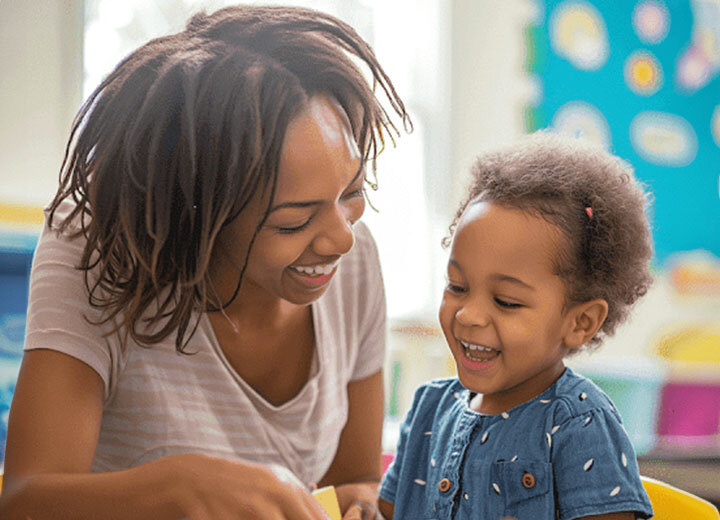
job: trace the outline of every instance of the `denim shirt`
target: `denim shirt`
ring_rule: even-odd
[[[395,520],[452,519],[497,520],[506,515],[522,520],[566,520],[610,512],[633,511],[642,519],[652,516],[651,505],[640,480],[634,451],[611,400],[591,381],[567,368],[562,376],[542,394],[502,414],[486,415],[472,411],[469,407],[471,395],[456,378],[436,380],[421,386],[416,392],[412,406],[402,426],[396,457],[382,480],[380,497],[394,504]]]

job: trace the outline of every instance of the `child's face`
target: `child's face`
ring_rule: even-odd
[[[448,266],[448,280],[439,313],[440,323],[457,365],[458,375],[464,387],[483,395],[480,411],[487,413],[500,413],[534,397],[551,385],[564,369],[563,358],[568,352],[562,341],[571,324],[565,309],[565,287],[561,278],[554,273],[553,260],[564,239],[557,228],[540,218],[516,209],[510,209],[499,205],[480,202],[469,206],[459,221],[452,244]]]
[[[354,243],[353,223],[362,216],[365,205],[363,190],[364,172],[361,155],[352,135],[347,119],[339,105],[325,97],[310,98],[306,108],[292,120],[287,129],[281,153],[273,208],[255,240],[249,257],[239,298],[259,305],[280,299],[302,305],[314,301],[324,293],[336,271],[340,258],[351,249]],[[220,233],[214,255],[213,275],[219,287],[229,298],[237,282],[251,238],[268,204],[268,197],[256,197],[241,214]]]

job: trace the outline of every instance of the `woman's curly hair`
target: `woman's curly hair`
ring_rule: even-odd
[[[198,321],[191,323],[193,313],[230,304],[217,301],[209,282],[208,267],[216,238],[221,229],[239,215],[257,193],[274,196],[282,144],[289,123],[315,94],[328,95],[344,109],[364,160],[373,164],[388,134],[392,140],[399,132],[376,95],[382,92],[390,106],[409,131],[413,127],[403,103],[369,45],[347,23],[320,12],[303,8],[262,6],[237,6],[192,16],[183,32],[154,39],[127,56],[102,82],[83,105],[75,119],[60,174],[60,186],[49,208],[49,226],[62,202],[68,199],[75,207],[57,228],[62,232],[79,222],[80,232],[87,240],[79,268],[84,270],[91,305],[104,311],[101,323],[111,322],[141,344],[150,345],[176,332],[176,349],[182,352]],[[246,266],[253,239],[245,255]],[[243,280],[241,272],[235,294]]]
[[[602,297],[609,305],[608,315],[600,330],[588,343],[589,348],[599,346],[627,317],[632,304],[646,293],[652,282],[649,266],[652,254],[652,245],[647,213],[650,196],[636,178],[630,165],[600,148],[574,139],[564,138],[546,131],[540,131],[523,138],[513,145],[478,157],[472,168],[473,180],[468,194],[458,210],[443,245],[448,246],[459,219],[469,204],[482,201],[522,210],[541,217],[556,226],[567,240],[555,260],[556,274],[563,278],[567,291],[568,305]]]

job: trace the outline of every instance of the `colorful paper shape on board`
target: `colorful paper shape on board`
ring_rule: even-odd
[[[609,46],[607,32],[602,16],[591,4],[583,1],[566,1],[557,7],[553,12],[550,22],[550,32],[552,45],[556,53],[564,57],[579,69],[588,70],[596,70],[603,66],[607,60],[609,53]]]
[[[624,73],[627,84],[631,90],[637,94],[647,96],[654,94],[658,91],[662,83],[662,69],[658,61],[652,53],[645,51],[636,51],[629,56],[625,62]]]
[[[670,25],[670,16],[667,8],[662,2],[655,0],[645,0],[638,3],[633,10],[632,21],[633,27],[637,35],[643,43],[650,44],[657,44],[663,41],[667,35]]]
[[[553,117],[552,126],[555,132],[568,137],[581,138],[602,146],[606,149],[609,149],[611,145],[611,137],[609,127],[607,121],[601,112],[591,104],[583,101],[569,101],[559,108]]]
[[[331,520],[341,520],[342,516],[340,510],[335,488],[332,486],[327,486],[318,489],[312,492],[312,495],[328,515]]]
[[[679,86],[690,92],[703,88],[720,73],[720,2],[715,2],[704,0],[691,0],[690,5],[692,9],[693,16],[692,37],[691,42],[678,60],[676,79]]]
[[[698,145],[696,135],[691,125],[683,118],[677,115],[652,111],[639,112],[630,123],[630,136],[632,144],[639,155],[645,160],[653,164],[671,167],[680,167],[689,165],[696,157]]]
[[[526,69],[538,86],[524,111],[527,132],[549,127],[560,133],[594,140],[633,165],[636,174],[653,195],[652,224],[656,266],[662,269],[673,254],[701,249],[720,255],[720,98],[720,0],[635,0],[628,2],[609,2],[605,0],[533,0],[544,16],[532,18],[526,31]],[[599,48],[597,56],[584,59],[586,49]],[[607,37],[607,50],[602,42]]]

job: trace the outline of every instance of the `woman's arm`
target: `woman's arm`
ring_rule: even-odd
[[[116,513],[134,513],[140,517],[152,513],[170,515],[174,513],[167,496],[169,479],[165,479],[160,467],[156,465],[143,472],[133,471],[91,476],[89,472],[96,447],[102,414],[104,389],[100,376],[86,364],[62,353],[40,349],[29,351],[25,354],[14,393],[10,414],[5,463],[4,488],[0,503],[0,516],[7,518],[88,518],[100,514],[111,519]],[[157,501],[149,504],[150,489],[156,493]]]
[[[90,473],[102,417],[104,388],[100,376],[85,363],[62,353],[41,349],[27,352],[24,357],[11,409],[6,453],[3,492],[0,498],[0,517],[6,520],[83,519],[102,518],[108,520],[133,518],[157,520],[187,517],[196,520],[235,518],[252,511],[259,514],[259,518],[319,520],[325,517],[309,493],[278,468],[236,462],[208,456],[191,454],[168,457],[127,470],[105,473]]]
[[[374,505],[377,501],[377,489],[381,476],[381,459],[383,416],[384,412],[383,397],[383,377],[382,370],[368,377],[349,383],[348,388],[349,409],[347,422],[341,435],[337,452],[329,469],[318,486],[335,485],[341,509],[345,514],[354,501]]]

